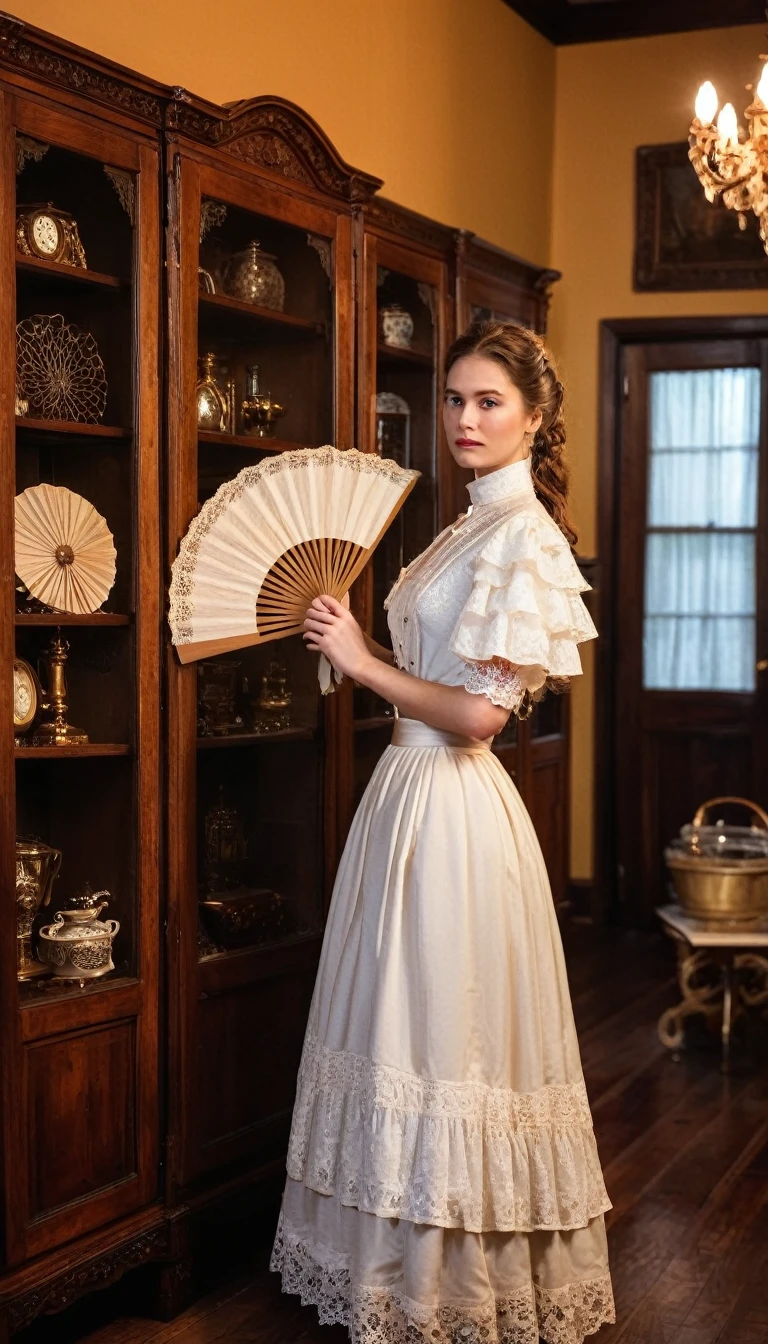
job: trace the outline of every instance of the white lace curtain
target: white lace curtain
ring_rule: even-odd
[[[650,455],[645,567],[644,686],[648,689],[680,689],[752,691],[755,687],[756,538],[759,458],[760,372],[758,368],[726,368],[720,369],[653,373],[650,378]]]

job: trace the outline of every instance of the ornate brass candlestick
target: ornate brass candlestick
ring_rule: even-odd
[[[89,740],[88,734],[66,722],[67,696],[65,673],[65,666],[68,660],[69,643],[61,637],[61,630],[57,629],[56,634],[52,637],[48,651],[43,657],[47,667],[47,696],[43,706],[43,711],[53,716],[38,726],[32,739],[32,745],[41,747],[78,745],[87,744]]]
[[[271,398],[270,394],[261,392],[259,386],[259,370],[257,365],[246,367],[246,395],[242,405],[243,430],[247,433],[252,433],[259,437],[273,437],[276,421],[286,413],[285,408]]]

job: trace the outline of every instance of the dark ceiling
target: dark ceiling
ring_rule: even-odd
[[[766,22],[766,0],[503,0],[506,4],[552,42],[558,45],[686,31],[754,23]]]

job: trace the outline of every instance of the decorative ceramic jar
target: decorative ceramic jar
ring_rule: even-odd
[[[117,920],[102,921],[98,918],[102,910],[107,906],[109,893],[105,891],[92,892],[88,884],[71,899],[69,907],[58,911],[53,922],[40,930],[41,950],[56,977],[83,981],[100,977],[115,969],[112,959],[112,942],[120,926]]]
[[[410,349],[414,330],[414,324],[412,316],[398,304],[394,303],[383,307],[379,311],[379,318],[381,337],[384,344],[397,348]]]
[[[230,260],[226,268],[225,279],[227,293],[242,301],[281,312],[284,306],[285,292],[284,280],[276,264],[275,256],[262,251],[258,242],[254,240],[243,250],[235,254]]]

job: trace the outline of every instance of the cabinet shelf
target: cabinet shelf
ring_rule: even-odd
[[[261,744],[274,741],[311,740],[315,737],[315,730],[311,728],[304,728],[296,727],[268,733],[242,733],[210,738],[205,737],[197,738],[197,747],[201,750],[205,750]]]
[[[374,730],[386,726],[392,726],[396,721],[394,715],[378,715],[355,719],[353,725],[354,733]]]
[[[216,294],[200,294],[199,299],[199,325],[201,334],[210,331],[219,334],[231,334],[233,327],[242,330],[243,326],[252,331],[261,331],[269,335],[271,340],[302,340],[326,337],[326,325],[312,320],[257,306],[228,296]]]
[[[25,760],[97,757],[122,757],[129,756],[132,751],[131,745],[120,743],[89,743],[57,747],[53,746],[43,747],[26,746],[22,747],[15,747],[14,752],[16,760]]]
[[[199,431],[198,436],[199,444],[214,444],[227,448],[235,447],[257,452],[267,452],[278,453],[295,450],[309,446],[299,443],[270,437],[262,438],[255,435],[245,434],[231,434],[214,431]]]
[[[377,360],[379,364],[396,368],[425,369],[434,370],[434,359],[433,355],[410,349],[388,346],[379,342],[377,349]]]
[[[22,1033],[25,1040],[41,1039],[47,1035],[115,1018],[136,1011],[138,1003],[138,983],[134,978],[120,973],[119,969],[101,977],[88,981],[81,987],[80,982],[50,975],[19,983],[19,998],[23,1016]],[[107,1004],[104,996],[111,1000]]]
[[[55,438],[60,436],[84,438],[88,439],[99,438],[128,441],[133,437],[130,428],[97,423],[75,422],[47,419],[38,419],[26,417],[16,417],[16,432],[26,436]]]
[[[18,276],[29,277],[30,280],[44,282],[51,279],[69,281],[76,285],[85,285],[114,290],[119,290],[129,287],[129,283],[116,276],[46,260],[30,257],[17,257],[16,266]]]
[[[132,616],[128,614],[107,612],[103,613],[92,613],[80,615],[65,613],[45,612],[47,613],[16,613],[14,619],[16,626],[29,627],[52,627],[65,626],[69,627],[128,626],[132,621]]]

